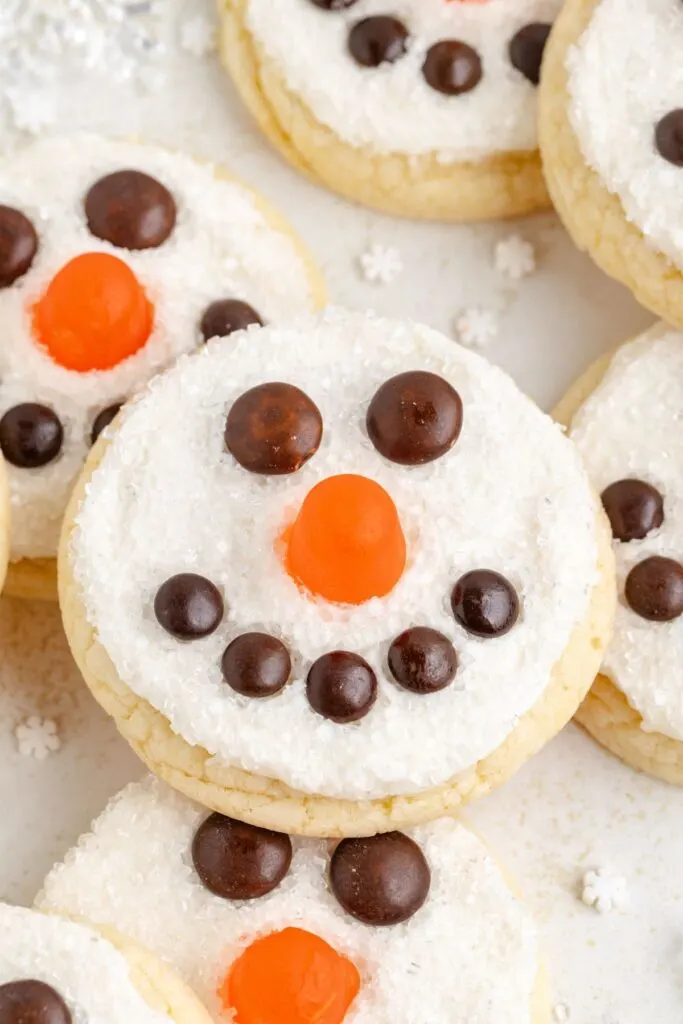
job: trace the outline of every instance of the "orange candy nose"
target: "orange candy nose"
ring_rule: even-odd
[[[254,941],[234,963],[219,993],[225,1009],[234,1011],[236,1024],[341,1024],[348,1009],[360,988],[359,972],[351,961],[338,953],[320,937],[298,928],[287,928]]]
[[[55,362],[68,369],[82,372],[110,369],[140,349],[151,333],[153,322],[153,309],[134,273],[126,263],[111,254],[95,252],[79,255],[63,266],[55,276],[33,310],[35,335]]]
[[[396,508],[391,498],[379,484],[363,476],[349,474],[326,478],[309,492],[288,535],[287,567],[290,574],[311,592],[332,602],[356,604],[387,594],[399,580],[406,563],[406,543]]]

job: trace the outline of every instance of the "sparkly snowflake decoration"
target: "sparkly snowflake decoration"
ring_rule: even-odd
[[[570,1018],[570,1014],[569,1007],[563,1003],[557,1003],[553,1010],[553,1019],[560,1024],[565,1024]]]
[[[534,272],[536,267],[535,252],[532,244],[515,233],[497,242],[495,249],[495,267],[500,274],[512,280],[518,281],[528,276]]]
[[[399,250],[392,246],[384,246],[376,243],[360,256],[359,262],[363,276],[368,283],[387,285],[393,282],[403,270],[403,264]]]
[[[216,46],[216,38],[215,27],[208,17],[201,15],[197,15],[188,19],[182,26],[180,32],[180,40],[183,49],[197,57],[203,57],[214,51]]]
[[[54,753],[60,749],[61,743],[56,723],[50,719],[43,719],[37,716],[31,716],[15,728],[15,735],[19,751],[24,756],[29,756],[40,761],[45,760],[50,754]]]
[[[465,346],[477,349],[485,349],[498,334],[499,322],[497,314],[493,310],[477,307],[463,310],[456,320],[455,327],[459,341]]]
[[[600,913],[606,913],[623,908],[627,900],[627,889],[626,880],[605,868],[599,868],[587,871],[583,877],[581,899],[588,906],[592,907]]]

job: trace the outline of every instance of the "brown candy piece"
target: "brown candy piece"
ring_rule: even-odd
[[[382,15],[363,19],[355,24],[349,33],[348,48],[355,61],[361,66],[372,68],[377,67],[384,63],[394,63],[405,54],[409,34],[404,24],[396,18]]]
[[[36,403],[25,403],[10,408],[0,420],[0,448],[7,461],[17,467],[30,469],[42,467],[56,458],[60,453],[63,442],[63,427],[58,417],[49,407]]]
[[[672,559],[659,556],[651,556],[636,564],[628,575],[625,584],[625,599],[634,612],[643,618],[655,622],[669,622],[683,614],[683,565]]]
[[[71,1024],[72,1015],[64,1000],[52,986],[37,980],[28,979],[9,982],[0,986],[0,1024]]]
[[[341,11],[354,5],[358,0],[310,0],[314,5],[322,9],[330,11]]]
[[[27,272],[31,266],[38,248],[38,236],[32,223],[20,210],[0,204],[0,288],[8,287]]]
[[[519,71],[534,85],[538,85],[540,78],[540,72],[544,51],[552,26],[547,23],[536,22],[525,25],[515,34],[509,45],[509,55],[512,65]]]
[[[651,485],[638,479],[631,478],[617,481],[608,486],[601,495],[602,503],[611,525],[613,538],[625,542],[645,538],[650,532],[662,525],[664,518],[663,498],[659,491]]]
[[[123,403],[116,403],[100,411],[93,422],[91,433],[91,443],[95,444],[101,433],[111,424],[122,407]]]
[[[300,469],[317,451],[322,438],[323,428],[320,411],[310,398],[298,388],[286,383],[273,382],[259,385],[242,394],[234,403],[228,413],[225,430],[225,446],[241,466],[253,473],[271,475],[291,474]]]
[[[138,170],[126,169],[108,175],[98,180],[90,189],[86,196],[84,206],[89,230],[93,235],[118,247],[130,250],[141,250],[159,247],[169,238],[175,226],[177,213],[175,200],[169,190],[158,180]]]
[[[415,693],[422,694],[434,693],[448,686],[454,678],[457,670],[458,660],[456,651],[449,639],[439,631],[426,627],[414,627],[405,631],[392,642],[388,654],[388,663],[392,676],[401,687]]]
[[[344,839],[340,842],[332,855],[330,867],[330,883],[335,896],[343,908],[357,920],[372,926],[388,926],[406,921],[420,909],[428,896],[431,878],[429,866],[421,849],[414,841],[402,833],[396,831],[367,838]]]
[[[468,92],[475,88],[482,76],[482,64],[478,53],[466,43],[456,40],[445,40],[432,45],[426,55],[422,70],[424,78],[432,88],[446,95],[454,96]]]
[[[405,465],[415,465],[430,462],[444,455],[453,445],[461,432],[463,417],[462,400],[452,386],[440,376],[427,371],[409,371],[389,379],[376,392],[368,408],[366,423],[368,434],[375,448],[390,461]]]
[[[285,687],[291,672],[291,659],[286,647],[279,639],[261,632],[252,632],[241,635],[231,642],[225,651],[222,660],[222,670],[225,681],[237,692],[250,698],[261,698],[274,695]]]
[[[377,694],[377,681],[374,671],[361,656],[345,651],[335,651],[324,655],[315,661],[308,673],[306,684],[307,697],[312,708],[323,717],[339,724],[346,724],[359,720],[368,714],[375,702]]]
[[[655,145],[660,155],[670,163],[676,166],[683,167],[683,109],[675,109],[666,114],[657,124],[655,130]]]
[[[451,597],[452,610],[457,621],[470,633],[482,638],[499,637],[507,633],[516,623],[519,613],[519,599],[513,586],[501,574],[488,570],[474,570],[463,575],[453,589]]]
[[[244,301],[233,299],[222,299],[211,303],[204,312],[200,322],[200,331],[205,342],[213,337],[224,337],[255,324],[262,325],[263,321],[254,308]]]
[[[262,897],[277,887],[288,872],[292,857],[292,843],[288,835],[244,823],[214,812],[198,828],[192,844],[192,858],[195,869],[204,886],[216,896],[230,900],[248,900]]]
[[[213,633],[220,623],[224,612],[223,600],[219,590],[211,581],[200,575],[191,573],[183,573],[171,577],[160,586],[154,599],[154,611],[159,624],[170,634],[180,640],[195,640]]]

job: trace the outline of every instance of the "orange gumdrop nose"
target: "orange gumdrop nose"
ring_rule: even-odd
[[[338,953],[320,937],[301,929],[291,927],[271,934],[252,943],[233,964],[219,994],[225,1009],[234,1011],[235,1024],[341,1024],[348,1009],[360,989],[360,977],[357,969],[351,961]]]
[[[110,369],[139,350],[149,338],[153,323],[153,308],[135,274],[125,262],[107,253],[93,252],[77,256],[60,269],[33,310],[34,334],[54,361],[67,369],[82,372]]]
[[[287,567],[290,574],[312,593],[332,602],[357,604],[389,593],[398,581],[404,569],[406,560],[406,543],[396,507],[387,492],[375,481],[359,475],[347,474],[327,478],[315,486],[308,494],[288,535]]]

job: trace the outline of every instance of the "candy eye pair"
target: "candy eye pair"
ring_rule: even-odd
[[[56,413],[48,407],[37,403],[23,403],[8,410],[0,420],[0,449],[8,463],[20,468],[33,469],[43,467],[56,459],[61,451],[64,438],[64,432],[62,424]],[[117,403],[102,410],[94,419],[91,430],[90,439],[93,445],[102,432],[113,420],[121,408],[121,404]]]

